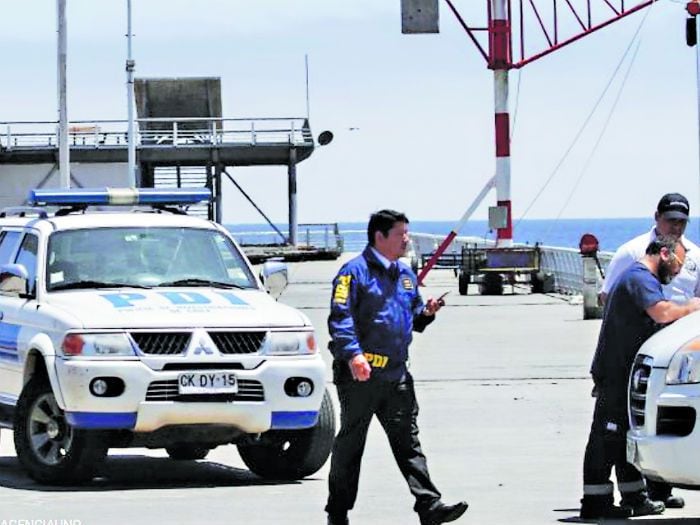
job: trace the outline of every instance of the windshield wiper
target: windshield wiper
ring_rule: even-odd
[[[130,283],[124,283],[106,282],[89,280],[53,285],[50,289],[50,291],[54,291],[72,289],[87,289],[118,288],[134,288],[149,289],[153,287],[147,286]]]
[[[229,289],[231,288],[242,289],[248,289],[252,288],[234,283],[229,283],[197,278],[187,278],[173,281],[160,283],[158,287],[186,287],[190,286],[195,287],[209,287]]]

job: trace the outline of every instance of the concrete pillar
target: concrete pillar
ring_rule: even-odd
[[[583,319],[598,319],[602,318],[603,309],[598,303],[598,291],[600,288],[602,279],[600,273],[597,262],[595,257],[591,256],[582,256],[583,270]]]
[[[151,188],[154,187],[154,165],[146,163],[142,165],[139,170],[140,174],[140,178],[139,187]]]

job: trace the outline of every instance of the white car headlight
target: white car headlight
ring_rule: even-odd
[[[317,350],[314,331],[305,331],[303,332],[270,332],[264,354],[270,355],[299,355],[314,354]]]
[[[666,384],[681,384],[700,383],[700,338],[695,338],[683,345],[674,355],[669,365],[666,375]]]
[[[135,352],[126,334],[124,333],[70,333],[65,336],[61,346],[64,356],[103,357],[134,356]]]

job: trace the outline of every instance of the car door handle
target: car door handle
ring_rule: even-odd
[[[0,311],[0,321],[2,320],[4,316],[4,312]]]

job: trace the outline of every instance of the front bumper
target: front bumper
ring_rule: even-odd
[[[665,385],[666,368],[649,368],[645,394],[640,401],[640,396],[634,397],[635,387],[634,373],[637,368],[633,369],[631,384],[630,411],[631,427],[627,437],[627,459],[641,471],[643,475],[652,479],[663,480],[672,484],[694,487],[700,484],[700,427],[697,423],[697,414],[700,414],[700,385]]]
[[[208,394],[203,396],[178,396],[177,380],[180,373],[198,370],[194,364],[191,370],[153,370],[139,360],[103,360],[57,359],[55,366],[67,420],[77,428],[129,429],[138,432],[151,432],[169,425],[191,425],[206,424],[229,425],[247,433],[260,433],[275,428],[307,428],[314,425],[321,405],[325,386],[325,367],[320,355],[300,356],[268,357],[255,368],[231,370],[239,381],[239,395]],[[120,395],[113,397],[99,397],[90,392],[91,381],[99,377],[113,377],[122,379],[126,388]],[[292,396],[285,391],[285,383],[292,377],[310,378],[314,391],[307,397]],[[221,368],[225,370],[230,363],[221,363]]]

